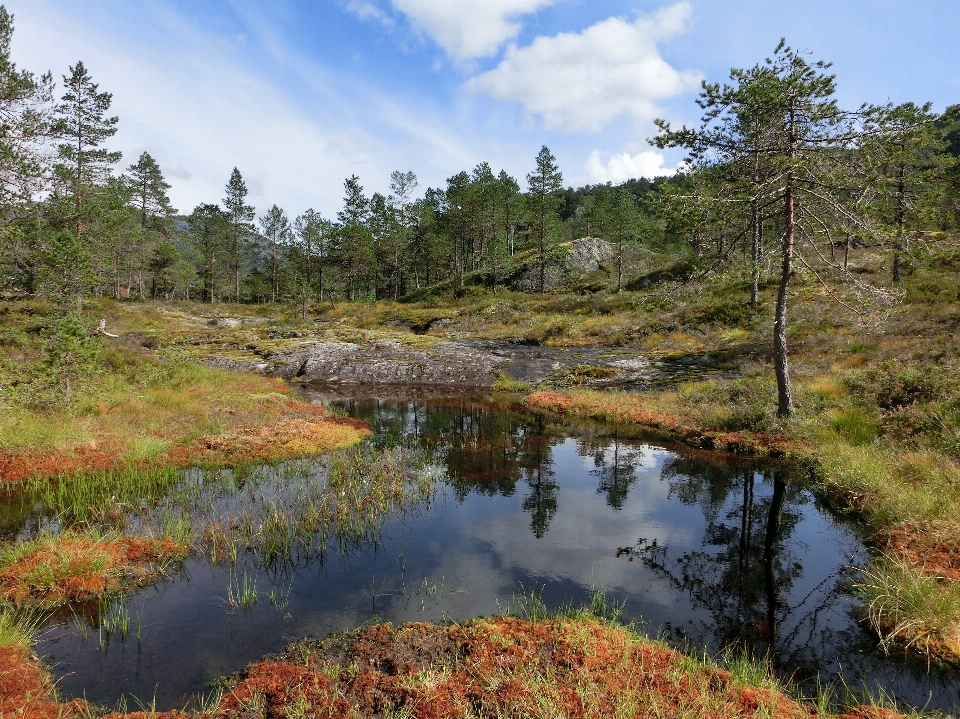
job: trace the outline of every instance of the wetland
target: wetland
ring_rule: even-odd
[[[218,680],[300,639],[382,622],[456,622],[529,608],[532,601],[552,612],[587,603],[598,588],[621,608],[622,616],[676,646],[719,656],[732,647],[769,660],[779,677],[895,697],[912,706],[956,712],[960,706],[960,683],[952,673],[883,654],[861,620],[852,587],[870,557],[855,527],[834,517],[804,483],[802,474],[788,464],[696,450],[643,437],[636,428],[559,420],[525,409],[513,396],[485,397],[459,392],[382,388],[375,396],[334,386],[304,388],[305,399],[371,425],[372,435],[361,447],[324,456],[240,470],[181,470],[152,496],[116,504],[110,514],[115,532],[196,536],[196,551],[166,568],[160,581],[110,602],[58,613],[39,635],[35,648],[51,668],[60,693],[106,706],[142,704],[164,710],[196,707]],[[9,539],[57,529],[65,514],[52,494],[24,492],[6,497],[3,528]]]

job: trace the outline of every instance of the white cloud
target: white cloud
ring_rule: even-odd
[[[373,20],[382,24],[387,27],[392,27],[394,23],[392,19],[380,8],[372,2],[368,0],[347,0],[343,3],[344,9],[362,21]]]
[[[702,78],[698,72],[675,70],[660,55],[657,44],[684,31],[691,14],[691,5],[685,1],[630,22],[616,16],[600,22],[579,33],[561,33],[552,37],[539,36],[527,47],[509,47],[504,58],[497,67],[470,80],[467,85],[473,91],[486,94],[502,101],[520,103],[529,114],[541,116],[548,129],[569,132],[598,131],[616,118],[627,117],[638,123],[647,123],[661,113],[658,101],[679,95],[696,88]]]
[[[553,4],[555,0],[391,0],[394,8],[405,14],[415,28],[433,38],[451,58],[460,61],[492,56],[505,42],[515,37],[522,27],[516,18]]]
[[[663,167],[664,159],[663,154],[653,151],[642,151],[634,155],[623,153],[613,155],[605,163],[601,159],[601,154],[599,150],[594,150],[589,156],[585,164],[585,169],[590,182],[596,184],[610,182],[614,184],[618,184],[630,179],[643,177],[650,178],[675,175],[678,168]]]

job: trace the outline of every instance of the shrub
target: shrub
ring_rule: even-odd
[[[939,396],[944,388],[944,378],[941,372],[936,371],[930,366],[911,363],[902,363],[897,360],[891,359],[852,375],[847,381],[852,392],[862,400],[885,410],[901,407],[920,401],[929,400]]]

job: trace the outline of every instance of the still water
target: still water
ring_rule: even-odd
[[[675,643],[717,652],[734,644],[771,657],[781,675],[843,682],[853,689],[882,690],[914,706],[960,710],[960,680],[882,656],[855,618],[857,605],[848,588],[868,555],[852,528],[836,520],[792,477],[788,467],[649,443],[609,427],[558,424],[505,403],[457,395],[351,399],[315,392],[314,398],[371,423],[377,446],[420,445],[449,476],[427,502],[387,518],[375,534],[355,541],[307,545],[289,560],[265,562],[242,552],[235,563],[194,556],[168,578],[126,600],[132,628],[124,639],[105,635],[98,619],[71,618],[50,626],[36,650],[50,662],[62,693],[112,705],[123,696],[166,709],[188,706],[215,678],[235,671],[294,640],[383,620],[395,622],[458,620],[505,611],[532,594],[552,609],[584,604],[597,587],[624,606],[624,615]],[[248,493],[239,482],[232,492],[220,492],[207,510],[234,512]],[[256,589],[257,601],[244,609],[228,601],[241,579]]]

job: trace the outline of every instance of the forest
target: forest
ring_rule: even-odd
[[[521,181],[484,163],[450,176],[445,187],[421,189],[414,171],[391,171],[389,195],[366,194],[358,176],[345,178],[343,208],[330,218],[310,208],[295,217],[275,204],[257,218],[239,168],[226,179],[223,195],[181,214],[171,206],[163,170],[146,151],[128,165],[109,145],[121,121],[110,113],[112,95],[98,86],[81,61],[70,68],[59,87],[52,76],[18,69],[9,57],[14,25],[5,9],[0,17],[0,82],[3,88],[2,229],[0,284],[4,292],[76,302],[90,296],[135,299],[308,303],[406,298],[478,285],[490,288],[515,284],[518,268],[537,267],[524,289],[539,293],[551,288],[546,266],[561,253],[561,242],[593,236],[615,244],[619,258],[626,246],[674,255],[705,271],[729,262],[752,268],[753,288],[770,270],[771,254],[788,228],[798,253],[803,240],[831,256],[825,267],[835,271],[843,243],[880,244],[888,250],[894,281],[912,259],[908,232],[956,229],[959,217],[957,156],[960,152],[960,105],[938,116],[925,104],[865,106],[852,111],[835,106],[833,77],[787,48],[780,48],[772,63],[733,74],[733,85],[705,85],[700,101],[704,114],[701,128],[663,129],[651,142],[690,149],[687,170],[674,177],[565,189],[561,170],[546,146],[531,161],[531,172]],[[788,191],[797,209],[789,222],[779,202]],[[621,290],[628,281],[620,270],[611,289]]]

